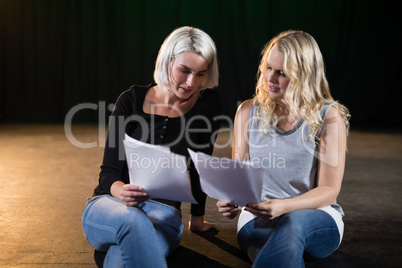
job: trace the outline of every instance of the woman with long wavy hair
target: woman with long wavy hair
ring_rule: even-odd
[[[248,204],[243,208],[223,200],[217,202],[218,209],[226,217],[233,218],[240,212],[238,224],[238,241],[241,248],[253,262],[253,267],[304,267],[304,259],[325,258],[335,251],[341,242],[343,234],[343,210],[336,200],[341,188],[345,165],[349,113],[347,108],[334,100],[330,93],[321,52],[314,38],[307,33],[300,31],[286,31],[273,38],[265,47],[259,68],[255,95],[253,99],[243,102],[236,113],[232,157],[238,160],[249,160],[265,169],[261,203]]]

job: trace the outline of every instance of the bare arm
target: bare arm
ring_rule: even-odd
[[[251,104],[252,100],[245,100],[239,107],[236,114],[234,123],[234,127],[232,153],[232,159],[239,160],[249,160],[249,146],[248,142],[249,136],[249,132],[248,134],[249,128],[250,114]]]
[[[249,160],[248,130],[250,117],[250,112],[251,104],[252,100],[245,100],[239,107],[236,114],[234,124],[233,142],[232,151],[232,159],[239,160]],[[236,205],[224,200],[219,200],[217,203],[218,211],[222,213],[222,215],[227,217],[231,219],[235,217],[241,209],[241,208]]]

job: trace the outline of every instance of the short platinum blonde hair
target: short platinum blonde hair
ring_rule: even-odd
[[[217,56],[217,50],[214,42],[208,34],[197,28],[187,26],[183,26],[174,30],[164,41],[159,51],[156,61],[154,75],[155,82],[163,88],[168,89],[170,88],[171,76],[171,67],[174,60],[180,53],[187,52],[194,52],[202,56],[207,61],[208,65],[206,75],[199,89],[200,90],[208,88],[213,88],[218,86],[219,78],[219,74]]]
[[[297,118],[299,114],[310,126],[312,130],[309,138],[313,140],[323,123],[320,115],[320,111],[323,105],[330,104],[337,108],[339,113],[343,119],[347,133],[349,128],[349,119],[350,115],[348,109],[333,99],[331,95],[325,72],[325,68],[323,58],[318,45],[313,37],[306,32],[290,30],[281,33],[269,41],[262,52],[262,58],[259,67],[257,78],[258,78],[254,100],[260,105],[260,114],[264,119],[263,126],[268,127],[275,127],[278,122],[278,118],[275,112],[278,102],[274,100],[270,99],[266,79],[267,61],[272,48],[276,45],[279,51],[284,52],[284,62],[283,69],[284,73],[289,79],[289,84],[285,92],[284,98],[285,102],[289,108],[290,114],[293,118]]]

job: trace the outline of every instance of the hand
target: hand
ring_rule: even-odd
[[[195,216],[191,215],[188,227],[192,232],[204,232],[209,230],[214,226],[213,224],[203,220],[203,216]]]
[[[125,203],[126,206],[129,206],[136,207],[143,202],[148,200],[149,198],[148,193],[144,192],[142,187],[140,186],[133,185],[129,184],[126,184],[122,186],[120,193],[121,200]]]
[[[219,212],[223,214],[222,215],[230,219],[231,219],[235,218],[241,209],[241,207],[235,204],[231,204],[230,202],[226,201],[219,200],[216,205],[217,205],[218,209]]]
[[[285,207],[286,200],[276,199],[269,199],[256,204],[247,204],[245,210],[250,212],[258,217],[259,217],[265,220],[272,220],[286,213],[286,205]]]

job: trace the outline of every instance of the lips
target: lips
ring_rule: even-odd
[[[191,88],[187,88],[181,87],[182,90],[187,93],[191,92],[193,90]]]
[[[281,90],[280,89],[279,87],[272,86],[274,85],[269,85],[268,87],[269,91],[273,92],[277,92]]]

